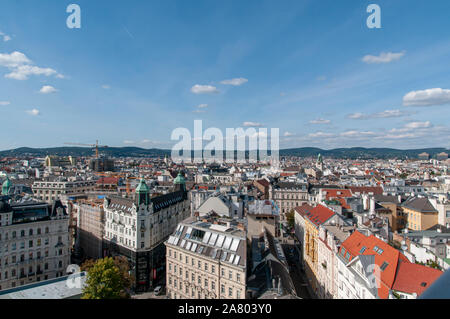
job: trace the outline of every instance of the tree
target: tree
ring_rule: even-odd
[[[125,258],[118,257],[114,258],[106,257],[108,258],[100,259],[95,262],[91,260],[86,262],[82,265],[82,269],[88,272],[86,283],[86,286],[83,290],[83,299],[122,299],[129,298],[128,290],[131,285],[132,279],[128,272],[128,263]]]
[[[288,223],[288,227],[289,225],[290,229],[293,229],[295,226],[295,215],[294,210],[291,210],[290,212],[286,214],[286,218]]]

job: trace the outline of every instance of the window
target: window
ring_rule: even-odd
[[[228,293],[229,297],[232,297],[233,293],[233,290],[230,286]]]
[[[384,262],[381,267],[380,267],[383,272],[387,267],[389,264],[386,262]]]

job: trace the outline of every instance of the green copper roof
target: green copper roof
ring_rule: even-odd
[[[11,182],[8,177],[7,177],[5,181],[3,182],[2,187],[2,195],[7,195],[9,194],[9,190],[11,187]]]
[[[146,181],[142,178],[140,181],[139,185],[137,186],[135,191],[137,192],[135,193],[143,193],[147,192],[148,194],[149,190],[149,189],[145,182]]]
[[[186,180],[185,182],[185,179],[181,173],[180,171],[178,175],[175,179],[174,182],[174,184],[185,184]]]

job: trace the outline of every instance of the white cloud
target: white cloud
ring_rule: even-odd
[[[192,112],[194,113],[205,113],[206,111],[201,109],[197,109]]]
[[[262,127],[263,125],[263,124],[256,122],[244,122],[243,125],[245,127]]]
[[[373,114],[372,116],[375,118],[387,118],[400,117],[410,114],[408,113],[397,109],[395,110],[388,110],[378,113]]]
[[[29,115],[36,116],[40,115],[40,111],[37,109],[34,109],[26,111]]]
[[[8,68],[11,72],[5,75],[6,79],[7,78],[18,80],[26,80],[32,75],[39,75],[50,76],[54,75],[58,78],[64,78],[64,76],[60,74],[55,70],[51,68],[43,68],[33,65],[32,61],[26,57],[26,55],[20,52],[16,51],[10,54],[0,54],[0,66]]]
[[[32,63],[23,53],[15,51],[16,52],[14,52],[10,54],[4,54],[0,53],[0,66],[6,67],[9,68],[14,68],[24,64],[28,64]]]
[[[294,135],[295,134],[286,131],[284,134],[284,137],[289,137]]]
[[[57,75],[57,71],[53,69],[49,68],[43,68],[35,66],[29,65],[22,65],[12,69],[14,70],[10,73],[5,75],[6,78],[9,78],[17,80],[26,80],[32,75],[43,75],[49,77],[47,76]]]
[[[431,122],[429,121],[421,122],[417,121],[419,122],[411,122],[406,124],[404,128],[411,129],[428,128],[432,126]]]
[[[414,131],[422,130],[428,129],[433,127],[432,123],[429,121],[420,122],[422,121],[416,121],[414,122],[410,122],[404,125],[403,127],[399,128],[394,128],[390,130],[389,129],[389,133],[402,133]]]
[[[353,119],[362,120],[366,119],[383,118],[390,118],[401,117],[406,116],[412,114],[409,112],[402,111],[397,109],[398,110],[386,110],[382,112],[370,114],[366,114],[358,112],[358,113],[349,114],[346,118]]]
[[[208,104],[201,104],[197,106],[197,108],[202,109],[209,107],[208,106]]]
[[[313,124],[329,124],[332,122],[329,120],[323,119],[319,118],[321,119],[312,120],[308,123]]]
[[[226,80],[222,81],[221,84],[228,85],[239,86],[244,84],[248,82],[248,79],[242,78],[233,78],[235,79]]]
[[[219,93],[218,89],[216,87],[209,85],[200,85],[196,84],[191,88],[191,92],[195,94],[204,94]]]
[[[127,145],[131,144],[135,144],[135,141],[130,140],[126,140],[122,142],[124,143],[122,144],[127,144]]]
[[[377,56],[371,55],[367,55],[363,57],[362,61],[366,63],[371,64],[378,63],[376,64],[383,63],[389,63],[393,61],[398,60],[404,56],[405,52],[394,53],[392,52],[382,52],[381,54]]]
[[[351,119],[360,119],[365,118],[365,115],[362,113],[352,113],[354,114],[349,114],[347,117]]]
[[[0,106],[5,106],[10,105],[10,102],[8,101],[0,101]]]
[[[48,94],[57,92],[58,90],[53,87],[54,86],[50,86],[46,85],[48,86],[44,86],[40,89],[40,93],[44,94]]]
[[[377,134],[371,131],[363,131],[349,130],[351,131],[347,131],[340,134],[340,136],[345,137],[358,137],[358,138],[375,135]]]
[[[0,37],[2,37],[4,42],[7,42],[11,40],[11,37],[0,31]]]
[[[335,137],[335,134],[331,133],[321,132],[317,132],[315,133],[311,133],[307,136],[314,138],[328,138]]]
[[[428,106],[437,105],[450,104],[450,89],[435,88],[430,89],[415,91],[410,92],[404,96],[403,101],[403,106]]]
[[[108,85],[102,85],[102,88],[106,90],[109,90],[111,87]]]

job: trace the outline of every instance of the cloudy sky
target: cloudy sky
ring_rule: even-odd
[[[259,0],[196,0],[108,1],[2,0],[0,11],[0,148],[61,146],[66,142],[92,143],[96,140],[111,146],[169,147],[172,130],[183,126],[193,131],[194,119],[204,120],[203,127],[234,128],[238,127],[279,128],[281,148],[312,146],[326,148],[358,146],[407,148],[424,147],[450,147],[450,19],[450,1],[376,0],[382,11],[382,29],[368,29],[366,8],[372,1],[298,0],[269,1]],[[66,28],[66,8],[72,2],[81,6],[82,25],[80,30]]]

